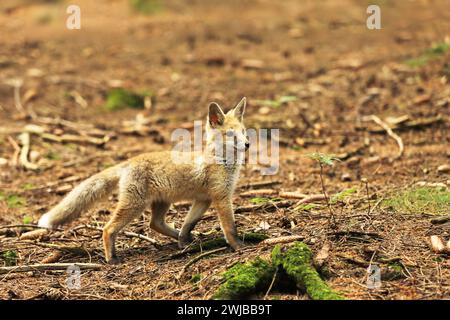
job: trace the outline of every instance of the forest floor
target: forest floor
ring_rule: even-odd
[[[175,128],[193,129],[194,120],[204,120],[209,101],[216,101],[229,109],[246,95],[248,103],[245,121],[248,128],[280,128],[279,170],[276,175],[262,176],[258,166],[245,165],[234,198],[235,208],[262,202],[262,207],[235,215],[239,232],[262,232],[273,238],[288,235],[299,235],[315,254],[329,246],[324,277],[331,287],[342,292],[349,299],[450,299],[450,266],[448,255],[433,253],[429,244],[431,234],[449,241],[449,222],[437,223],[432,219],[450,214],[449,190],[450,14],[447,0],[421,1],[374,1],[381,6],[382,30],[367,30],[366,23],[368,2],[356,0],[302,1],[235,0],[229,1],[166,1],[151,16],[132,11],[127,1],[77,1],[81,9],[81,30],[66,30],[66,5],[11,0],[0,11],[0,266],[38,264],[51,256],[60,263],[88,262],[102,264],[100,270],[81,271],[81,289],[68,289],[66,271],[38,270],[0,274],[0,299],[208,299],[219,286],[222,272],[237,262],[267,255],[273,248],[249,243],[237,253],[228,248],[192,262],[199,253],[170,256],[179,251],[176,242],[149,229],[150,211],[125,229],[157,240],[157,246],[144,239],[120,235],[116,245],[123,264],[111,266],[104,263],[100,230],[83,228],[84,223],[101,227],[109,218],[117,200],[117,193],[72,223],[35,241],[19,237],[30,228],[9,225],[33,224],[81,180],[105,168],[140,153],[171,149],[170,135]],[[310,195],[322,193],[320,166],[306,155],[317,152],[335,155],[341,160],[323,169],[323,182],[329,196],[338,194],[331,205],[337,225],[330,226],[329,208],[323,203],[299,207],[293,199],[289,206],[276,206],[281,192],[293,191]],[[108,110],[104,107],[109,90],[119,86],[135,92],[152,93],[146,109]],[[19,163],[20,135],[31,123],[57,137],[67,137],[66,142],[31,134],[30,162],[39,168],[26,169]],[[197,242],[222,236],[213,208],[197,226]],[[366,285],[368,265],[379,265],[382,275],[381,288],[369,289]],[[167,220],[179,228],[189,207],[182,204],[171,208]],[[308,299],[302,291],[270,291],[267,299]],[[369,116],[374,115],[392,127],[405,146],[400,156],[397,141]],[[247,196],[243,193],[258,189],[251,184],[269,180],[272,194]],[[81,252],[58,254],[50,245],[82,246]]]

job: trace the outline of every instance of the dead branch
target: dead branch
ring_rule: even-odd
[[[53,252],[51,255],[45,258],[39,263],[44,264],[54,263],[60,260],[64,255],[64,253],[63,252],[58,250],[58,251]]]
[[[399,136],[395,133],[393,131],[388,124],[381,120],[378,116],[374,115],[369,115],[371,116],[363,117],[362,121],[373,121],[383,128],[389,136],[390,136],[397,142],[399,149],[398,153],[394,160],[400,158],[403,154],[404,150],[404,146],[403,141],[400,136]]]
[[[35,171],[40,169],[38,165],[34,163],[32,163],[28,160],[28,156],[30,149],[31,140],[30,138],[30,134],[31,133],[25,132],[21,134],[20,133],[19,138],[20,142],[22,146],[19,157],[20,164],[26,169]]]
[[[246,189],[253,188],[257,189],[258,188],[262,188],[269,187],[275,185],[282,183],[281,182],[277,180],[273,180],[275,181],[267,181],[255,182],[249,183],[245,185],[241,185],[237,188],[242,189]]]
[[[9,143],[13,146],[14,150],[15,150],[12,158],[11,163],[13,166],[17,166],[18,162],[18,160],[21,149],[19,145],[17,143],[12,137],[8,135],[7,138]]]
[[[180,279],[181,277],[188,268],[195,263],[200,260],[210,255],[214,254],[218,252],[224,251],[228,249],[228,247],[222,247],[220,248],[215,249],[208,251],[207,251],[198,255],[189,261],[184,265],[182,269],[177,276],[176,279]]]
[[[306,197],[308,197],[308,195],[301,193],[293,191],[283,191],[279,193],[279,197],[289,199],[302,199]]]
[[[282,208],[289,207],[294,203],[291,201],[287,200],[285,201],[271,201],[261,204],[250,205],[238,207],[235,209],[235,213],[251,212],[257,210],[273,210],[278,208]]]
[[[102,146],[110,140],[110,136],[107,135],[102,138],[97,138],[88,136],[84,136],[69,134],[63,134],[59,136],[49,133],[47,133],[45,128],[37,125],[25,125],[25,131],[29,133],[35,134],[41,137],[42,139],[54,142],[63,143],[69,143],[92,144],[96,146]]]
[[[271,189],[259,189],[257,190],[252,190],[240,193],[240,196],[245,197],[251,197],[270,196],[277,195],[278,193],[278,191]]]
[[[285,236],[274,238],[269,238],[262,241],[257,245],[263,246],[266,246],[284,243],[288,243],[304,239],[304,237],[300,235],[288,235],[290,236]]]
[[[38,271],[61,270],[67,270],[68,267],[72,266],[76,266],[80,268],[80,270],[99,270],[102,268],[102,264],[88,263],[54,263],[52,264],[37,264],[18,266],[4,267],[0,267],[0,274],[20,272]]]
[[[40,238],[46,235],[50,232],[48,229],[39,229],[31,231],[22,234],[19,238],[21,240],[32,240]]]

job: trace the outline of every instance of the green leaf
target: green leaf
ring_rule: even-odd
[[[334,161],[339,161],[341,160],[334,155],[332,154],[326,154],[317,152],[315,153],[307,154],[306,156],[311,159],[323,165],[333,166]]]

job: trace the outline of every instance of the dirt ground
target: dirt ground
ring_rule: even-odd
[[[0,299],[207,299],[221,283],[220,274],[235,263],[270,254],[271,246],[249,244],[241,251],[224,250],[186,266],[197,254],[165,259],[179,250],[175,241],[149,230],[150,211],[125,229],[156,239],[158,247],[142,239],[119,235],[117,252],[125,261],[112,267],[104,263],[100,231],[80,228],[83,223],[100,226],[108,220],[116,202],[116,194],[69,225],[38,240],[26,241],[18,237],[29,228],[4,226],[34,223],[81,179],[139,153],[171,149],[170,133],[176,128],[192,128],[194,120],[205,119],[208,102],[215,101],[229,109],[245,95],[248,99],[246,126],[252,128],[280,128],[280,166],[277,175],[263,177],[256,166],[244,166],[234,200],[235,207],[250,205],[252,198],[240,195],[255,188],[245,186],[260,181],[274,181],[273,190],[317,194],[322,192],[319,165],[304,155],[314,152],[333,153],[342,159],[331,167],[324,168],[324,183],[330,195],[355,187],[356,193],[333,205],[337,228],[330,228],[328,207],[322,206],[306,210],[296,210],[294,205],[273,210],[257,209],[235,215],[239,233],[260,231],[272,237],[300,235],[316,254],[326,244],[330,245],[325,278],[328,284],[349,299],[450,299],[450,267],[448,256],[432,253],[428,243],[430,234],[449,240],[449,225],[432,225],[433,212],[398,212],[383,206],[383,200],[395,192],[418,182],[448,184],[449,175],[436,169],[449,162],[449,52],[437,55],[418,68],[404,62],[419,57],[435,43],[450,43],[450,12],[447,0],[397,1],[372,1],[381,6],[382,30],[367,30],[366,23],[368,1],[351,0],[305,1],[234,0],[230,1],[169,0],[153,15],[143,15],[132,11],[127,0],[77,1],[81,11],[81,30],[65,29],[67,3],[50,4],[37,1],[2,1],[0,9],[0,157],[9,161],[0,165],[0,253],[17,253],[17,266],[39,263],[56,252],[48,244],[84,246],[86,253],[63,253],[58,262],[88,262],[104,264],[99,271],[82,271],[81,289],[67,289],[65,271],[40,271],[0,274]],[[54,135],[87,133],[100,139],[107,135],[109,140],[100,146],[93,143],[60,143],[32,135],[30,159],[41,166],[40,170],[27,170],[13,163],[19,146],[19,135],[27,124],[43,125]],[[152,91],[151,107],[147,110],[127,109],[107,112],[104,107],[106,94],[115,85],[137,92]],[[373,121],[364,121],[369,114],[384,119],[406,117],[416,126],[400,126],[396,131],[404,143],[404,153],[397,159],[399,148],[395,140]],[[390,270],[393,262],[401,266],[400,276],[382,281],[381,289],[366,288],[367,264],[379,264],[383,273]],[[210,210],[197,227],[198,241],[221,236],[214,210]],[[148,120],[149,132],[139,135],[122,130],[127,121],[134,121],[139,113]],[[188,207],[180,205],[170,209],[168,221],[180,227]],[[267,299],[308,299],[301,291],[268,293]],[[265,105],[265,100],[277,101],[286,96],[297,98],[276,107]],[[22,82],[18,89],[21,106],[14,97],[14,78]],[[49,123],[52,119],[69,120],[67,124]]]

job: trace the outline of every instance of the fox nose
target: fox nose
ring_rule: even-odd
[[[250,144],[251,143],[247,142],[245,144],[245,150],[248,150],[250,146]]]

